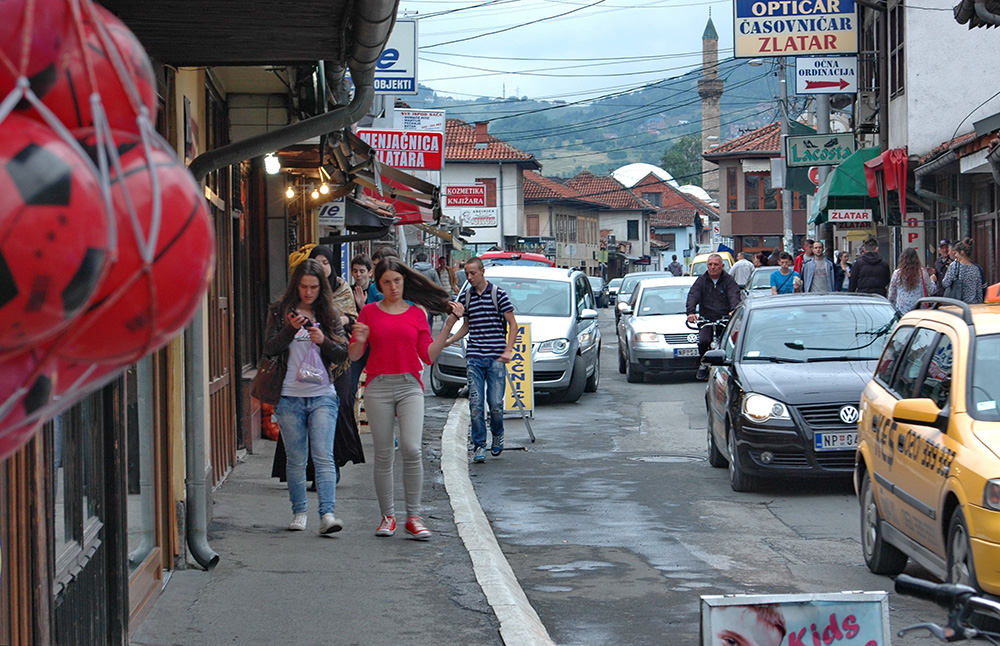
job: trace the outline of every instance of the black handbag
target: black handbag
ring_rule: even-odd
[[[284,378],[285,369],[280,360],[276,358],[262,357],[251,387],[251,395],[260,401],[272,405],[277,404],[280,399]]]

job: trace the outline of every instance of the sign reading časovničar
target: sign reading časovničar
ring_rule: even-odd
[[[821,166],[831,166],[839,164],[855,153],[854,132],[846,133],[831,133],[800,136],[787,136],[786,141],[786,158],[788,167]]]
[[[854,0],[735,0],[734,5],[735,56],[746,58],[831,54],[852,54],[858,52],[857,23],[857,12]]]

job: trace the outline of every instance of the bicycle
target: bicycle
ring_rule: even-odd
[[[699,315],[694,323],[687,321],[685,323],[689,330],[700,330],[704,327],[713,327],[712,340],[709,349],[716,349],[721,347],[723,334],[729,322],[730,318],[727,316],[717,320],[708,320]]]
[[[1000,645],[1000,633],[975,627],[970,623],[975,613],[988,616],[1000,622],[1000,602],[983,597],[973,588],[962,584],[936,583],[901,574],[895,580],[895,592],[902,594],[928,600],[948,609],[948,622],[944,627],[932,622],[921,623],[899,629],[896,634],[902,636],[911,631],[925,629],[940,640],[946,642],[969,640],[976,638],[984,639],[993,644]]]

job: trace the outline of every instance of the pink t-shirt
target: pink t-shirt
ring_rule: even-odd
[[[419,307],[411,306],[402,314],[389,314],[382,310],[377,303],[369,303],[362,308],[357,321],[370,327],[368,345],[371,349],[366,368],[366,384],[376,376],[384,374],[413,374],[422,383],[421,376],[424,364],[431,364],[428,349],[433,340],[429,330],[427,316]]]

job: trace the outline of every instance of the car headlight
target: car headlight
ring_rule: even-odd
[[[570,342],[566,339],[563,338],[559,339],[554,339],[540,343],[538,347],[538,352],[543,353],[549,353],[561,355],[566,353],[570,347]]]
[[[651,332],[641,332],[634,335],[634,342],[639,344],[646,343],[657,343],[659,340],[659,335],[655,333]]]
[[[1000,511],[1000,479],[991,479],[985,485],[983,497],[983,506],[990,509]]]
[[[771,420],[791,420],[787,407],[783,404],[769,397],[759,394],[751,393],[744,396],[742,407],[742,414],[749,420],[754,422],[761,423]]]

